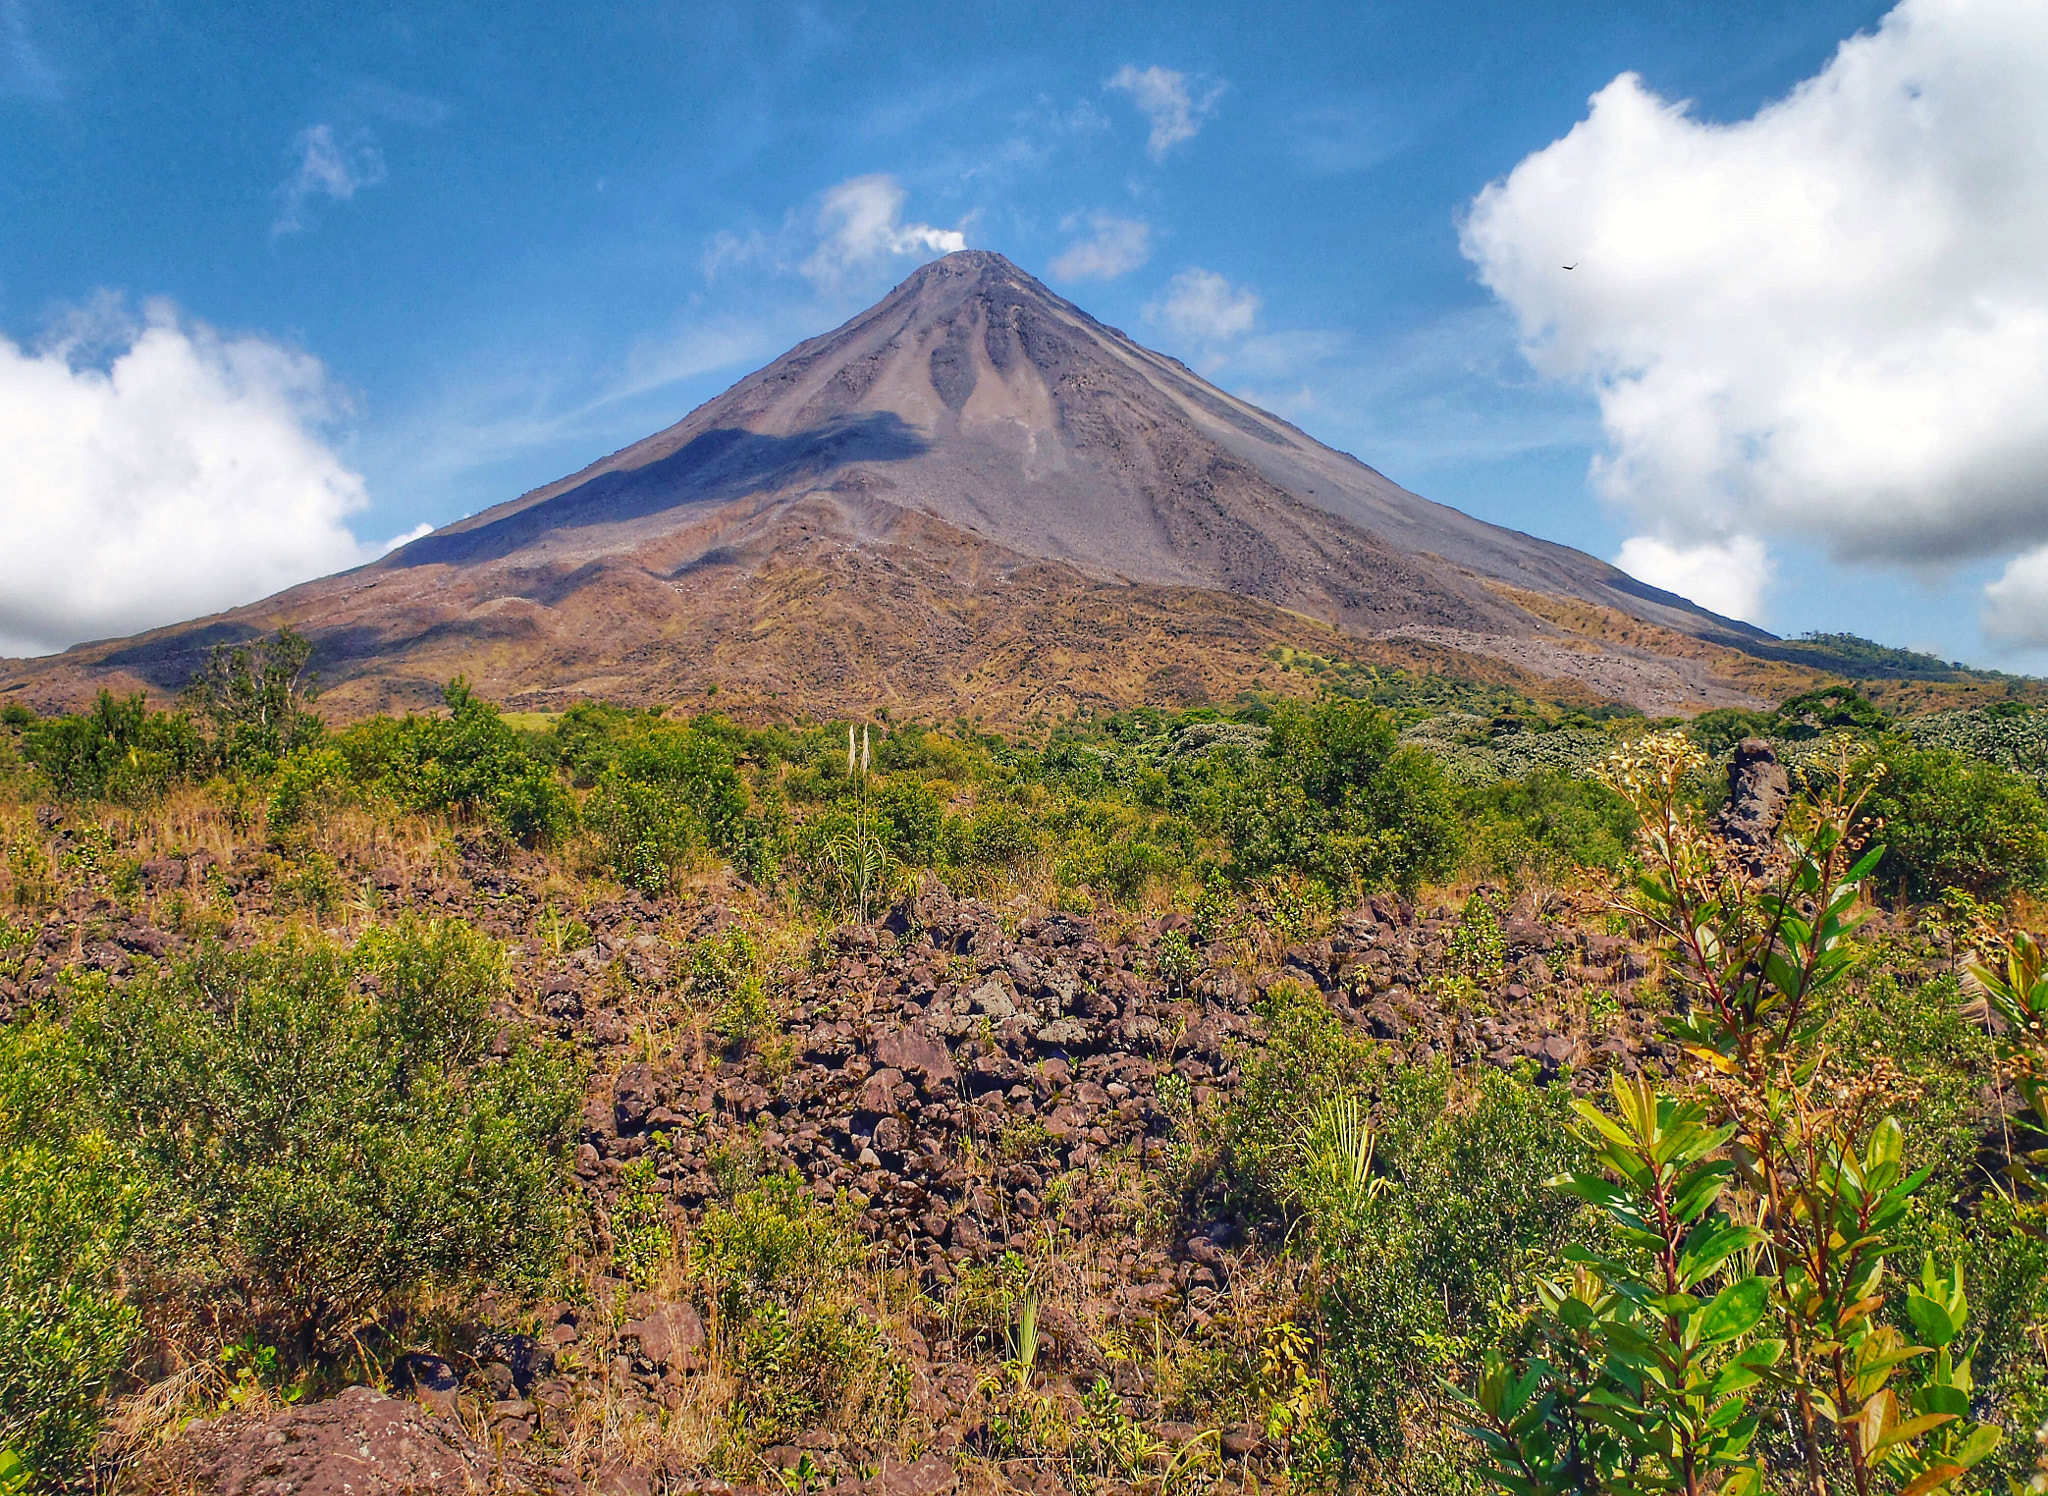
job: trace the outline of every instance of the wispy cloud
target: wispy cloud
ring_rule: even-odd
[[[1398,152],[1406,143],[1407,133],[1384,113],[1357,103],[1305,109],[1294,115],[1287,128],[1291,152],[1300,169],[1312,175],[1322,176],[1347,174],[1368,169]]]
[[[1096,213],[1088,215],[1089,235],[1073,243],[1050,263],[1050,273],[1059,280],[1112,280],[1142,266],[1150,258],[1152,228],[1143,220]],[[1074,226],[1075,220],[1069,220],[1068,227]]]
[[[706,279],[717,279],[748,270],[803,276],[819,292],[831,294],[858,288],[873,275],[909,257],[928,258],[966,248],[966,225],[947,228],[903,218],[908,193],[895,176],[877,172],[840,181],[806,207],[790,210],[777,230],[754,226],[717,232],[707,243],[699,264]]]
[[[1162,160],[1173,147],[1195,138],[1225,91],[1227,85],[1154,65],[1143,69],[1126,64],[1105,83],[1107,88],[1127,94],[1150,126],[1147,148],[1154,161]]]
[[[422,129],[432,128],[443,124],[452,114],[452,107],[445,100],[409,91],[375,80],[360,80],[349,88],[346,98],[350,111],[383,119],[399,125]]]
[[[51,101],[60,98],[63,92],[63,77],[32,40],[25,0],[0,0],[0,95]]]
[[[362,189],[385,182],[387,174],[383,156],[369,130],[359,128],[343,134],[332,125],[322,123],[301,131],[292,143],[298,166],[280,187],[281,211],[271,227],[273,237],[301,232],[308,228],[307,211],[317,198],[348,202]]]
[[[1143,308],[1147,319],[1180,337],[1202,345],[1213,345],[1241,338],[1254,330],[1262,303],[1259,294],[1247,287],[1237,286],[1218,273],[1194,266],[1177,273],[1167,284],[1163,296]]]

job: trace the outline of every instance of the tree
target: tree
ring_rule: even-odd
[[[213,724],[211,751],[217,768],[265,775],[288,752],[317,740],[324,728],[320,718],[309,709],[317,697],[317,678],[306,671],[314,649],[312,642],[285,624],[273,638],[260,638],[238,645],[216,643],[205,666],[186,688],[183,699],[187,707]]]

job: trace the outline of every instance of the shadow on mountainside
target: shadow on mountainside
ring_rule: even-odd
[[[707,430],[670,455],[634,469],[605,471],[579,486],[503,518],[466,530],[429,535],[393,553],[384,565],[472,564],[506,556],[553,531],[632,521],[687,504],[723,502],[857,462],[889,462],[915,458],[930,449],[927,437],[892,412],[876,412],[855,418],[841,418],[789,436],[769,436],[730,427]]]

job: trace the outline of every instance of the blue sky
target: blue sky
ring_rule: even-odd
[[[1631,171],[1657,174],[1660,149],[1716,182],[1784,169],[1725,135],[1829,68],[1843,40],[1878,26],[1888,7],[1864,3],[1150,6],[299,5],[293,8],[0,0],[0,328],[18,391],[13,516],[48,546],[80,548],[131,521],[164,540],[61,587],[42,563],[0,577],[0,647],[43,648],[249,598],[545,482],[668,423],[795,341],[842,321],[947,242],[1000,250],[1094,312],[1437,500],[1611,557],[1622,551],[1712,587],[1744,571],[1748,611],[1778,632],[1837,627],[2011,668],[2046,664],[2026,568],[2043,502],[2032,450],[1958,456],[1928,471],[1962,495],[1931,519],[1901,497],[1874,520],[1868,475],[1840,473],[1839,525],[1788,512],[1784,491],[1813,492],[1813,469],[1728,458],[1688,499],[1667,501],[1676,430],[1697,412],[1663,375],[1696,366],[1756,388],[1779,376],[1638,308],[1554,301],[1545,228],[1585,209],[1587,244],[1627,241]],[[200,428],[219,433],[193,470],[246,442],[259,477],[130,503],[120,476],[138,470],[116,427],[150,450]],[[1929,42],[1949,18],[1923,15],[1899,66],[1977,76]],[[1803,396],[1788,384],[1778,406],[1714,432],[1754,453],[1756,422],[1787,431]],[[1630,73],[1642,98],[1609,92],[1591,123],[1588,100]],[[1885,84],[1837,88],[1881,112]],[[1873,334],[1912,347],[1912,318]]]

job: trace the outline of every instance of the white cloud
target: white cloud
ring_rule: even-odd
[[[801,267],[805,275],[821,285],[833,284],[849,272],[867,268],[887,258],[914,254],[941,255],[966,249],[965,235],[960,229],[942,229],[922,223],[902,223],[902,210],[907,194],[895,177],[884,174],[871,174],[846,180],[825,192],[816,218],[817,246]]]
[[[273,236],[294,233],[307,229],[306,212],[314,199],[322,197],[346,203],[361,189],[383,183],[387,174],[383,158],[369,130],[357,129],[342,135],[331,125],[319,124],[298,133],[292,147],[299,160],[295,171],[280,188],[281,210],[271,229]]]
[[[93,318],[73,320],[63,341],[32,350],[0,337],[0,517],[9,541],[0,551],[0,653],[47,653],[86,639],[119,635],[249,602],[293,583],[370,560],[383,548],[360,544],[343,521],[368,503],[362,479],[342,463],[320,432],[344,410],[317,359],[258,337],[221,335],[155,302],[137,323],[102,308]],[[96,346],[113,354],[103,367],[83,359]]]
[[[1148,153],[1159,161],[1175,146],[1195,138],[1227,87],[1221,82],[1213,83],[1156,65],[1141,70],[1132,65],[1124,65],[1104,86],[1127,94],[1149,124]]]
[[[1985,587],[1981,621],[1986,635],[2006,645],[2048,647],[2048,545],[2029,550],[2008,561],[2000,577]]]
[[[1841,559],[1932,563],[2003,554],[2048,542],[2048,155],[2048,9],[2034,0],[1904,0],[1874,32],[1849,39],[1821,72],[1749,120],[1707,124],[1625,74],[1594,96],[1588,119],[1478,195],[1462,228],[1463,250],[1518,318],[1526,354],[1543,373],[1589,386],[1598,397],[1608,447],[1593,469],[1600,491],[1677,546],[1773,534],[1819,538]],[[1992,609],[2008,626],[2025,588],[2015,579]]]
[[[1063,280],[1114,279],[1142,266],[1150,257],[1151,226],[1146,221],[1096,213],[1089,216],[1090,236],[1071,245],[1051,262],[1050,269],[1054,277]]]
[[[1764,545],[1754,537],[1739,535],[1725,542],[1678,546],[1652,536],[1636,536],[1625,540],[1613,564],[1637,579],[1679,595],[1721,615],[1754,623],[1763,621],[1763,594],[1774,569]]]
[[[1220,274],[1192,266],[1176,274],[1168,283],[1161,299],[1144,307],[1146,317],[1181,337],[1200,343],[1217,343],[1244,336],[1254,329],[1262,300],[1249,288],[1237,287]]]

